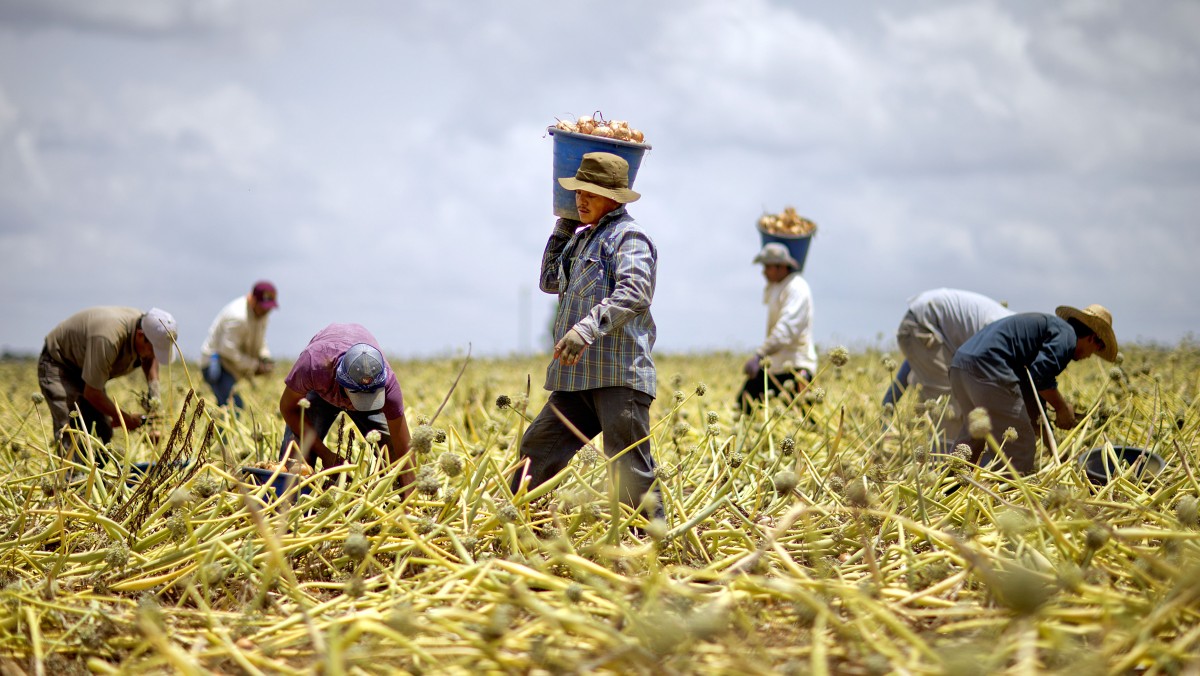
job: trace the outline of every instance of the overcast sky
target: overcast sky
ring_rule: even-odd
[[[660,255],[654,310],[661,352],[753,347],[765,332],[755,219],[790,204],[819,225],[804,273],[814,292],[816,337],[821,346],[888,344],[911,294],[947,285],[983,292],[1024,311],[1101,302],[1112,310],[1118,339],[1174,343],[1200,327],[1200,227],[1200,3],[1194,1],[930,2],[847,3],[698,0],[577,2],[204,0],[0,0],[0,348],[36,352],[49,329],[74,311],[93,305],[161,306],[177,316],[185,354],[196,355],[216,311],[264,276],[278,283],[282,307],[272,318],[268,341],[276,354],[293,356],[326,323],[352,320],[370,328],[389,354],[414,357],[458,352],[471,342],[477,355],[541,349],[554,299],[536,290],[540,255],[552,225],[550,123],[598,110],[642,129],[651,144],[635,186],[644,196],[629,210],[652,234]]]

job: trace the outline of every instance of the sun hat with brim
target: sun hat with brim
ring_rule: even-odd
[[[1112,326],[1112,317],[1110,311],[1098,304],[1092,304],[1081,310],[1068,306],[1059,306],[1056,310],[1056,315],[1065,320],[1076,319],[1091,329],[1104,344],[1104,349],[1097,353],[1102,359],[1114,363],[1118,350],[1117,342]]]
[[[375,411],[383,408],[386,398],[386,385],[388,373],[388,365],[379,350],[373,346],[365,343],[359,343],[350,347],[338,361],[335,373],[335,380],[344,390],[352,405],[356,411]]]
[[[557,179],[562,188],[573,191],[581,190],[605,197],[623,204],[633,202],[640,198],[640,194],[630,189],[628,176],[629,172],[628,162],[616,154],[601,152],[584,153],[580,166],[573,178],[566,177]]]
[[[142,317],[140,326],[146,339],[152,346],[156,362],[161,365],[167,365],[173,360],[174,354],[173,347],[177,334],[177,326],[175,318],[167,311],[157,308],[151,308]]]
[[[777,242],[773,242],[764,245],[758,254],[754,258],[753,262],[757,264],[769,265],[773,264],[786,265],[790,267],[794,270],[798,270],[800,266],[798,262],[793,258],[785,245]]]

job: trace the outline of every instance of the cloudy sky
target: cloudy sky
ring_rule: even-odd
[[[661,352],[751,348],[764,334],[760,273],[750,262],[759,245],[754,221],[789,204],[819,224],[805,272],[814,292],[818,344],[887,344],[909,295],[940,285],[979,290],[1024,311],[1100,302],[1112,309],[1119,339],[1175,343],[1200,327],[1200,311],[1192,295],[1200,286],[1200,3],[1187,0],[845,3],[720,0],[502,2],[254,0],[0,0],[0,348],[36,352],[49,328],[79,308],[102,304],[161,306],[177,315],[184,352],[195,356],[216,311],[262,276],[277,282],[282,298],[268,338],[277,355],[295,355],[325,323],[350,320],[368,326],[392,355],[417,357],[461,351],[495,355],[541,349],[554,300],[535,288],[541,251],[552,226],[549,123],[598,110],[643,129],[651,145],[635,185],[645,196],[630,209],[659,246],[659,275],[654,307]]]

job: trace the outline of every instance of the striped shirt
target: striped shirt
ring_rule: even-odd
[[[623,386],[656,396],[656,370],[650,354],[656,338],[656,327],[650,312],[656,277],[657,251],[651,239],[622,206],[605,215],[595,226],[574,231],[580,224],[575,220],[559,219],[548,242],[542,259],[540,287],[544,292],[558,294],[559,302],[553,330],[555,343],[574,327],[588,344],[575,366],[565,366],[555,359],[548,365],[545,389],[553,391],[578,391],[614,386]]]

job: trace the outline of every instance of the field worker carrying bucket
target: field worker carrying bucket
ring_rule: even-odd
[[[555,415],[556,409],[588,440],[603,432],[605,455],[614,457],[616,489],[623,503],[644,508],[647,518],[662,517],[663,511],[649,439],[649,408],[656,394],[656,372],[651,353],[657,332],[650,311],[656,280],[657,253],[653,242],[624,206],[641,196],[629,187],[628,163],[618,155],[602,152],[585,153],[574,177],[559,178],[560,185],[575,192],[578,219],[558,218],[544,251],[540,273],[540,290],[558,295],[559,302],[552,333],[556,340],[544,387],[551,392],[546,404],[524,433],[520,450],[522,463],[510,482],[513,492],[537,486],[564,469],[585,442]]]
[[[410,446],[410,433],[404,414],[403,395],[396,376],[384,357],[374,336],[365,328],[357,324],[330,324],[315,335],[298,357],[286,378],[279,406],[287,427],[280,449],[281,462],[295,462],[294,447],[298,445],[299,457],[314,467],[318,457],[326,469],[343,464],[345,460],[326,446],[323,440],[340,412],[344,411],[364,436],[373,431],[380,433],[379,446],[387,448],[390,462],[395,463],[407,458]],[[413,482],[412,463],[400,475],[397,486],[407,489]]]
[[[78,461],[77,449],[82,447],[66,429],[69,425],[84,433],[92,431],[105,445],[111,441],[116,426],[135,431],[147,421],[147,417],[122,410],[106,393],[106,382],[140,368],[146,380],[149,400],[156,403],[159,398],[159,365],[171,362],[177,331],[176,321],[169,312],[156,308],[145,311],[128,307],[101,306],[83,310],[64,320],[47,335],[38,362],[39,388],[50,410],[60,453],[70,459]],[[78,417],[71,419],[72,411],[78,411]]]
[[[798,394],[804,390],[816,371],[817,359],[812,335],[813,305],[810,287],[800,273],[800,265],[783,243],[771,242],[764,245],[752,262],[762,265],[762,273],[767,282],[763,295],[763,302],[767,307],[766,338],[746,362],[743,369],[747,378],[737,399],[744,414],[752,410],[754,402],[762,400],[766,391],[781,393],[787,388]]]
[[[258,281],[250,292],[233,300],[222,309],[213,322],[201,349],[203,377],[213,390],[218,406],[226,406],[232,396],[236,409],[243,409],[243,401],[240,395],[233,392],[234,385],[239,380],[269,373],[274,369],[265,337],[269,313],[278,306],[277,288],[270,281]]]
[[[897,328],[896,341],[904,359],[891,386],[884,395],[883,406],[894,405],[910,386],[919,388],[919,400],[924,403],[950,394],[949,367],[957,349],[981,329],[994,321],[1015,314],[998,302],[981,294],[956,289],[940,288],[922,292],[908,300],[908,309]],[[940,444],[944,445],[950,435],[956,434],[961,422],[961,411],[951,404],[939,418]]]
[[[1022,313],[999,319],[984,327],[957,350],[951,363],[949,374],[953,403],[964,413],[957,444],[967,444],[972,449],[971,461],[982,466],[993,466],[1003,470],[1003,460],[996,457],[985,441],[989,433],[1000,439],[1009,427],[1015,430],[1016,438],[1005,439],[1001,449],[1018,473],[1027,474],[1035,470],[1036,428],[1040,417],[1036,396],[1042,397],[1056,412],[1056,425],[1062,429],[1072,429],[1076,423],[1074,411],[1057,389],[1057,378],[1072,361],[1079,361],[1096,354],[1106,361],[1115,361],[1118,349],[1110,312],[1101,305],[1091,305],[1081,310],[1067,306],[1057,307],[1055,315],[1043,313]],[[973,412],[978,408],[984,409],[986,415]]]

